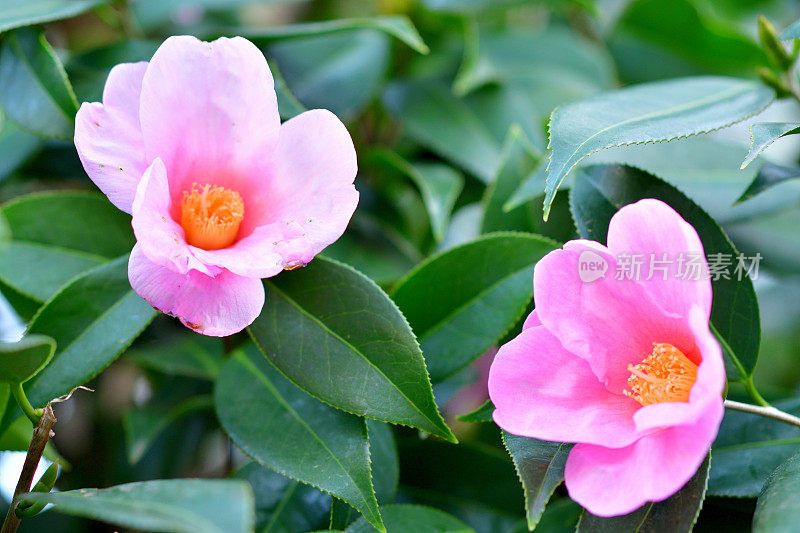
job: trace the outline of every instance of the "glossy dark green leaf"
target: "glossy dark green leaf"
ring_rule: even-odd
[[[255,497],[256,519],[256,532],[261,533],[294,533],[300,531],[307,531],[327,525],[331,497],[313,487],[277,473],[253,461],[236,472],[232,477],[246,480],[252,487]]]
[[[115,258],[129,252],[135,242],[131,228],[130,216],[116,209],[104,196],[95,193],[79,192],[48,192],[22,196],[4,204],[0,211],[6,218],[14,240],[66,248],[100,256],[107,258]]]
[[[125,357],[139,365],[165,374],[212,380],[218,375],[223,359],[224,352],[223,339],[198,335],[188,331],[169,339],[163,339],[138,345],[127,352]]]
[[[794,122],[788,123],[756,123],[751,126],[751,142],[749,151],[741,166],[742,169],[748,165],[763,151],[779,138],[800,133],[800,123]]]
[[[513,435],[503,431],[503,441],[514,463],[525,493],[525,504],[528,529],[533,530],[541,518],[547,504],[554,491],[564,481],[564,470],[569,451],[573,448],[571,444],[549,442]]]
[[[791,533],[797,530],[797,518],[800,513],[800,499],[796,498],[800,490],[800,452],[789,458],[776,469],[770,476],[759,497],[753,520],[753,532],[758,533]]]
[[[536,150],[532,147],[519,127],[512,126],[506,141],[501,162],[493,179],[484,196],[484,212],[481,227],[482,233],[509,230],[533,230],[531,211],[528,206],[522,205],[506,211],[505,206],[513,195],[520,187],[525,179],[535,172],[541,160]]]
[[[714,457],[708,489],[710,495],[732,497],[757,497],[762,490],[769,475],[785,460],[800,449],[800,437],[796,428],[781,422],[766,418],[758,415],[728,410],[725,415],[717,438],[712,447]],[[791,414],[800,415],[800,398],[775,403],[776,407]]]
[[[519,319],[529,302],[532,294],[532,274],[535,263],[556,246],[552,241],[535,235],[520,233],[498,233],[489,235],[434,256],[419,265],[400,282],[391,296],[403,312],[420,340],[432,380],[438,382],[470,363],[500,339]]]
[[[656,82],[630,87],[567,104],[554,111],[550,123],[550,158],[546,188],[545,211],[546,216],[556,191],[567,175],[582,159],[597,151],[614,146],[662,141],[704,133],[733,124],[759,112],[774,100],[774,91],[757,82],[733,78],[706,76]]]
[[[276,94],[280,115],[282,119],[287,120],[307,110],[307,108],[301,103],[300,103],[288,87],[285,80],[274,61],[270,65],[270,69],[273,75]]]
[[[264,281],[267,296],[263,312],[248,329],[256,343],[269,360],[296,384],[312,395],[338,408],[367,417],[416,427],[449,440],[455,440],[437,410],[422,354],[411,330],[398,308],[374,282],[350,267],[325,258],[318,258],[305,267]]]
[[[126,412],[123,419],[123,426],[125,434],[126,449],[129,462],[134,465],[139,462],[160,434],[171,424],[181,418],[198,410],[210,408],[214,405],[211,397],[207,396],[197,396],[188,399],[170,408],[161,405],[147,406],[141,409],[132,409]]]
[[[25,386],[28,396],[33,406],[42,406],[52,399],[67,393],[75,387],[86,383],[112,362],[141,332],[154,317],[157,312],[131,289],[127,273],[128,256],[123,256],[107,264],[94,268],[75,280],[47,302],[34,318],[28,332],[48,335],[56,340],[57,348],[55,355],[48,365]]]
[[[67,77],[63,66],[41,31],[33,29],[21,29],[4,36],[0,50],[0,103],[7,117],[26,130],[44,137],[72,138],[74,126],[74,118],[78,105],[71,85]]]
[[[60,492],[42,493],[28,493],[20,496],[20,501],[28,503],[52,503],[56,512],[93,519],[143,531],[168,531],[176,533],[248,533],[252,531],[254,518],[253,495],[248,484],[244,481],[230,480],[173,479],[131,483],[104,489],[84,489]]]
[[[18,342],[12,343],[0,342],[0,381],[13,384],[25,382],[36,374],[49,362],[53,355],[56,347],[55,340],[45,335],[28,335]]]
[[[0,212],[7,224],[10,241],[0,244],[0,279],[19,292],[38,301],[46,301],[72,278],[115,257],[128,253],[134,242],[129,216],[119,211],[102,195],[80,192],[51,192],[22,196],[3,205]]]
[[[392,505],[382,508],[383,515],[387,530],[393,533],[418,533],[422,531],[440,533],[475,533],[474,530],[459,520],[439,510],[421,506],[405,504],[407,505]],[[344,533],[370,533],[376,531],[367,521],[361,518],[346,529]]]
[[[274,43],[267,48],[268,56],[275,60],[291,93],[306,107],[329,109],[341,117],[357,113],[378,91],[389,64],[390,44],[389,37],[383,33],[368,29],[360,29],[343,32],[292,39]]]
[[[106,262],[105,258],[83,252],[28,242],[11,242],[9,243],[0,243],[0,280],[20,293],[39,302],[44,302],[53,296],[58,290],[75,277]]]
[[[427,54],[429,49],[408,17],[404,16],[378,16],[302,23],[250,30],[237,28],[236,33],[258,44],[269,42],[280,39],[307,37],[349,31],[359,29],[367,29],[378,30],[398,39],[419,53]]]
[[[581,236],[604,243],[610,219],[619,208],[644,198],[656,198],[668,204],[697,230],[706,254],[722,253],[730,255],[735,263],[738,253],[727,236],[711,217],[679,191],[653,175],[631,167],[619,166],[598,166],[589,169],[577,177],[571,196],[572,211]],[[729,380],[750,380],[757,359],[761,334],[757,299],[750,278],[743,275],[741,280],[733,272],[728,279],[711,280],[714,297],[711,315],[711,323],[731,348],[732,353],[726,350],[726,364]]]
[[[490,422],[493,420],[492,415],[495,409],[495,408],[491,400],[488,400],[477,409],[469,413],[464,414],[456,417],[459,421],[471,423],[479,423]]]
[[[4,32],[10,29],[53,21],[72,17],[78,15],[106,2],[106,0],[30,0],[23,2],[4,2],[0,8],[0,32]]]
[[[755,178],[736,202],[739,203],[748,200],[774,186],[792,179],[800,178],[800,168],[786,167],[769,163],[765,163],[760,169]]]
[[[581,518],[575,533],[637,533],[645,531],[653,533],[691,533],[701,509],[705,495],[708,478],[710,458],[706,458],[697,472],[681,490],[666,500],[654,503],[649,503],[637,510],[627,515],[609,518],[599,517],[585,511]]]
[[[344,500],[364,514],[374,526],[383,527],[371,479],[369,449],[365,422],[360,418],[334,409],[309,396],[286,380],[252,347],[246,352],[236,351],[223,366],[216,384],[214,397],[217,414],[224,429],[241,449],[259,463],[287,476],[315,486],[328,493]]]

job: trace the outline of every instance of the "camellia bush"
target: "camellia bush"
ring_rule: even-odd
[[[798,532],[800,525],[800,19],[795,0],[28,0],[0,2],[0,487],[4,533],[145,531],[219,533],[335,531],[409,533],[631,532]]]

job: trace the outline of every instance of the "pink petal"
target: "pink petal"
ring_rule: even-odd
[[[524,322],[522,328],[524,330],[533,327],[541,326],[543,324],[537,315],[535,308],[528,316]]]
[[[305,264],[324,248],[338,239],[345,230],[358,202],[359,194],[353,185],[357,170],[357,159],[351,138],[346,128],[336,116],[325,110],[313,110],[298,115],[281,126],[279,140],[272,159],[269,163],[271,170],[270,180],[257,190],[246,193],[251,205],[257,205],[246,218],[240,231],[246,235],[256,226],[272,242],[277,242],[276,251],[283,257],[286,264]]]
[[[591,444],[577,444],[571,451],[566,464],[565,481],[570,497],[593,514],[600,516],[615,516],[630,513],[650,501],[662,501],[681,489],[695,473],[706,456],[711,444],[715,438],[723,412],[722,401],[708,404],[706,412],[693,424],[676,426],[648,434],[626,448],[608,448]]]
[[[158,157],[145,172],[138,187],[132,210],[132,224],[135,236],[143,254],[153,262],[170,269],[179,274],[185,274],[194,269],[208,275],[214,275],[221,269],[208,266],[196,258],[192,251],[197,249],[186,244],[184,230],[172,217],[172,201],[165,166]]]
[[[103,103],[83,103],[76,116],[75,123],[75,146],[85,170],[92,180],[116,207],[127,213],[131,213],[132,205],[138,183],[148,165],[139,120],[139,105],[142,82],[148,62],[118,64],[110,72],[104,88]]]
[[[216,250],[207,250],[191,247],[193,255],[205,264],[220,267],[242,276],[257,278],[265,278],[274,276],[281,272],[285,267],[284,259],[276,250],[274,235],[269,231],[269,227],[259,227],[249,235],[228,248]]]
[[[534,271],[534,293],[537,313],[543,325],[559,339],[565,349],[588,361],[595,374],[613,392],[621,393],[626,387],[629,375],[628,364],[639,364],[652,351],[654,342],[669,342],[690,357],[695,347],[694,338],[683,317],[665,312],[636,281],[615,280],[616,260],[603,246],[591,241],[575,240],[565,244],[564,249],[551,252],[538,262]],[[590,282],[583,282],[579,276],[579,260],[584,251],[608,263],[608,270],[605,276]]]
[[[702,244],[695,229],[667,204],[656,199],[644,199],[621,208],[611,219],[608,234],[608,247],[613,254],[639,254],[643,257],[641,284],[666,311],[686,316],[693,305],[700,305],[708,317],[711,311],[712,295],[710,279],[681,279],[679,272],[681,255],[686,259],[692,254],[697,256],[702,267],[702,276],[709,274]]]
[[[609,392],[597,378],[584,360],[566,351],[554,336],[543,327],[532,327],[523,331],[519,336],[501,347],[491,366],[488,383],[490,396],[496,409],[493,416],[496,423],[510,433],[545,440],[563,442],[587,442],[615,447],[626,446],[639,437],[633,422],[633,414],[641,406],[633,399]]]
[[[137,243],[132,250],[128,268],[129,279],[135,292],[158,310],[179,318],[183,324],[202,334],[212,336],[226,336],[239,332],[253,322],[260,313],[264,303],[265,296],[262,282],[258,279],[242,277],[222,269],[215,278],[193,270],[186,274],[180,274],[150,261],[143,252],[141,245]]]
[[[219,39],[210,43],[187,36],[169,37],[154,54],[143,80],[140,113],[145,148],[149,159],[162,158],[166,167],[173,199],[176,203],[194,182],[218,185],[242,192],[246,183],[255,178],[252,174],[255,163],[272,157],[280,125],[273,79],[265,58],[256,46],[241,37]],[[243,195],[247,212],[247,198]]]

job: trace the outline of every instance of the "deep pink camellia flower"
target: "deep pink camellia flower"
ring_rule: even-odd
[[[723,414],[724,365],[721,348],[709,329],[712,293],[702,245],[695,230],[665,203],[648,198],[620,209],[610,221],[607,247],[589,240],[573,240],[544,257],[534,268],[535,311],[529,316],[520,335],[500,348],[490,370],[489,385],[496,424],[513,434],[550,441],[578,443],[570,451],[565,470],[565,483],[571,497],[596,516],[624,515],[651,501],[662,501],[678,491],[696,473],[716,436]],[[626,270],[631,258],[639,258],[640,272]],[[690,260],[703,267],[687,276],[686,267]]]
[[[76,117],[75,144],[86,172],[117,208],[131,214],[136,241],[129,262],[129,279],[134,290],[157,309],[180,318],[184,324],[205,335],[224,336],[238,332],[251,323],[261,311],[265,297],[261,279],[303,265],[343,234],[360,197],[353,184],[357,169],[356,154],[348,131],[336,116],[325,110],[307,111],[281,125],[272,76],[263,54],[244,38],[222,38],[210,43],[186,36],[167,38],[149,62],[116,65],[110,72],[101,103],[83,103]]]

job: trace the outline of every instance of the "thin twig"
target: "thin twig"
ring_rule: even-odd
[[[724,405],[726,408],[739,411],[755,414],[780,421],[800,428],[800,418],[787,413],[771,406],[758,406],[729,400],[725,400]]]
[[[56,421],[54,413],[49,403],[44,409],[43,413],[37,425],[34,429],[32,439],[25,460],[21,474],[15,490],[13,499],[3,524],[1,533],[16,533],[20,523],[15,511],[19,503],[16,499],[19,495],[30,491],[34,476],[47,443],[53,434],[52,428]]]

